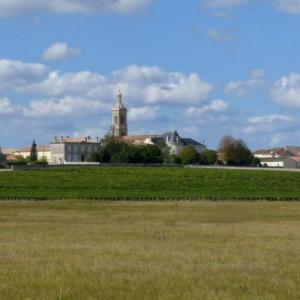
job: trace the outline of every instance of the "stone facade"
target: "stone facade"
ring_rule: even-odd
[[[89,138],[69,138],[62,137],[58,138],[55,138],[51,145],[51,164],[83,163],[89,162],[91,155],[95,153],[99,153],[101,149],[99,139],[95,140]]]
[[[112,115],[112,124],[111,131],[113,136],[118,137],[128,136],[127,113],[127,108],[124,106],[122,97],[123,98],[121,93],[119,93],[116,104],[113,106]]]

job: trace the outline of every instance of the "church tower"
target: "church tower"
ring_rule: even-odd
[[[121,137],[126,136],[128,135],[127,116],[127,110],[123,103],[123,97],[120,91],[119,94],[117,98],[117,101],[113,107],[112,112],[112,135],[115,137]]]

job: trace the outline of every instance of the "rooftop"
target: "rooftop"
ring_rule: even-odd
[[[59,143],[69,143],[84,144],[88,143],[89,144],[96,144],[100,142],[100,140],[99,138],[93,139],[90,137],[67,137],[69,136],[65,137],[61,136],[62,137],[55,137],[52,143],[52,144]]]
[[[13,154],[24,152],[30,152],[32,147],[33,146],[26,146],[28,147],[24,147],[19,149],[15,149],[13,152]],[[39,152],[41,152],[46,151],[44,152],[50,151],[50,145],[39,145],[41,146],[37,146],[37,151]],[[10,154],[12,153],[7,153]]]

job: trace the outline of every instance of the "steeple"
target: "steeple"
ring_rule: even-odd
[[[120,90],[119,89],[119,94],[118,94],[116,103],[115,104],[113,109],[126,109],[123,103],[123,96]]]
[[[127,110],[123,102],[123,96],[120,90],[119,93],[117,97],[117,100],[112,110],[112,132],[113,136],[118,137],[120,137],[128,135],[127,116]]]

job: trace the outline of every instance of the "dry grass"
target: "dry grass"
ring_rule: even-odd
[[[235,202],[217,203],[210,202],[102,203],[83,201],[64,201],[60,202],[20,203],[9,202],[0,204],[0,299],[255,299],[300,299],[300,203]]]

